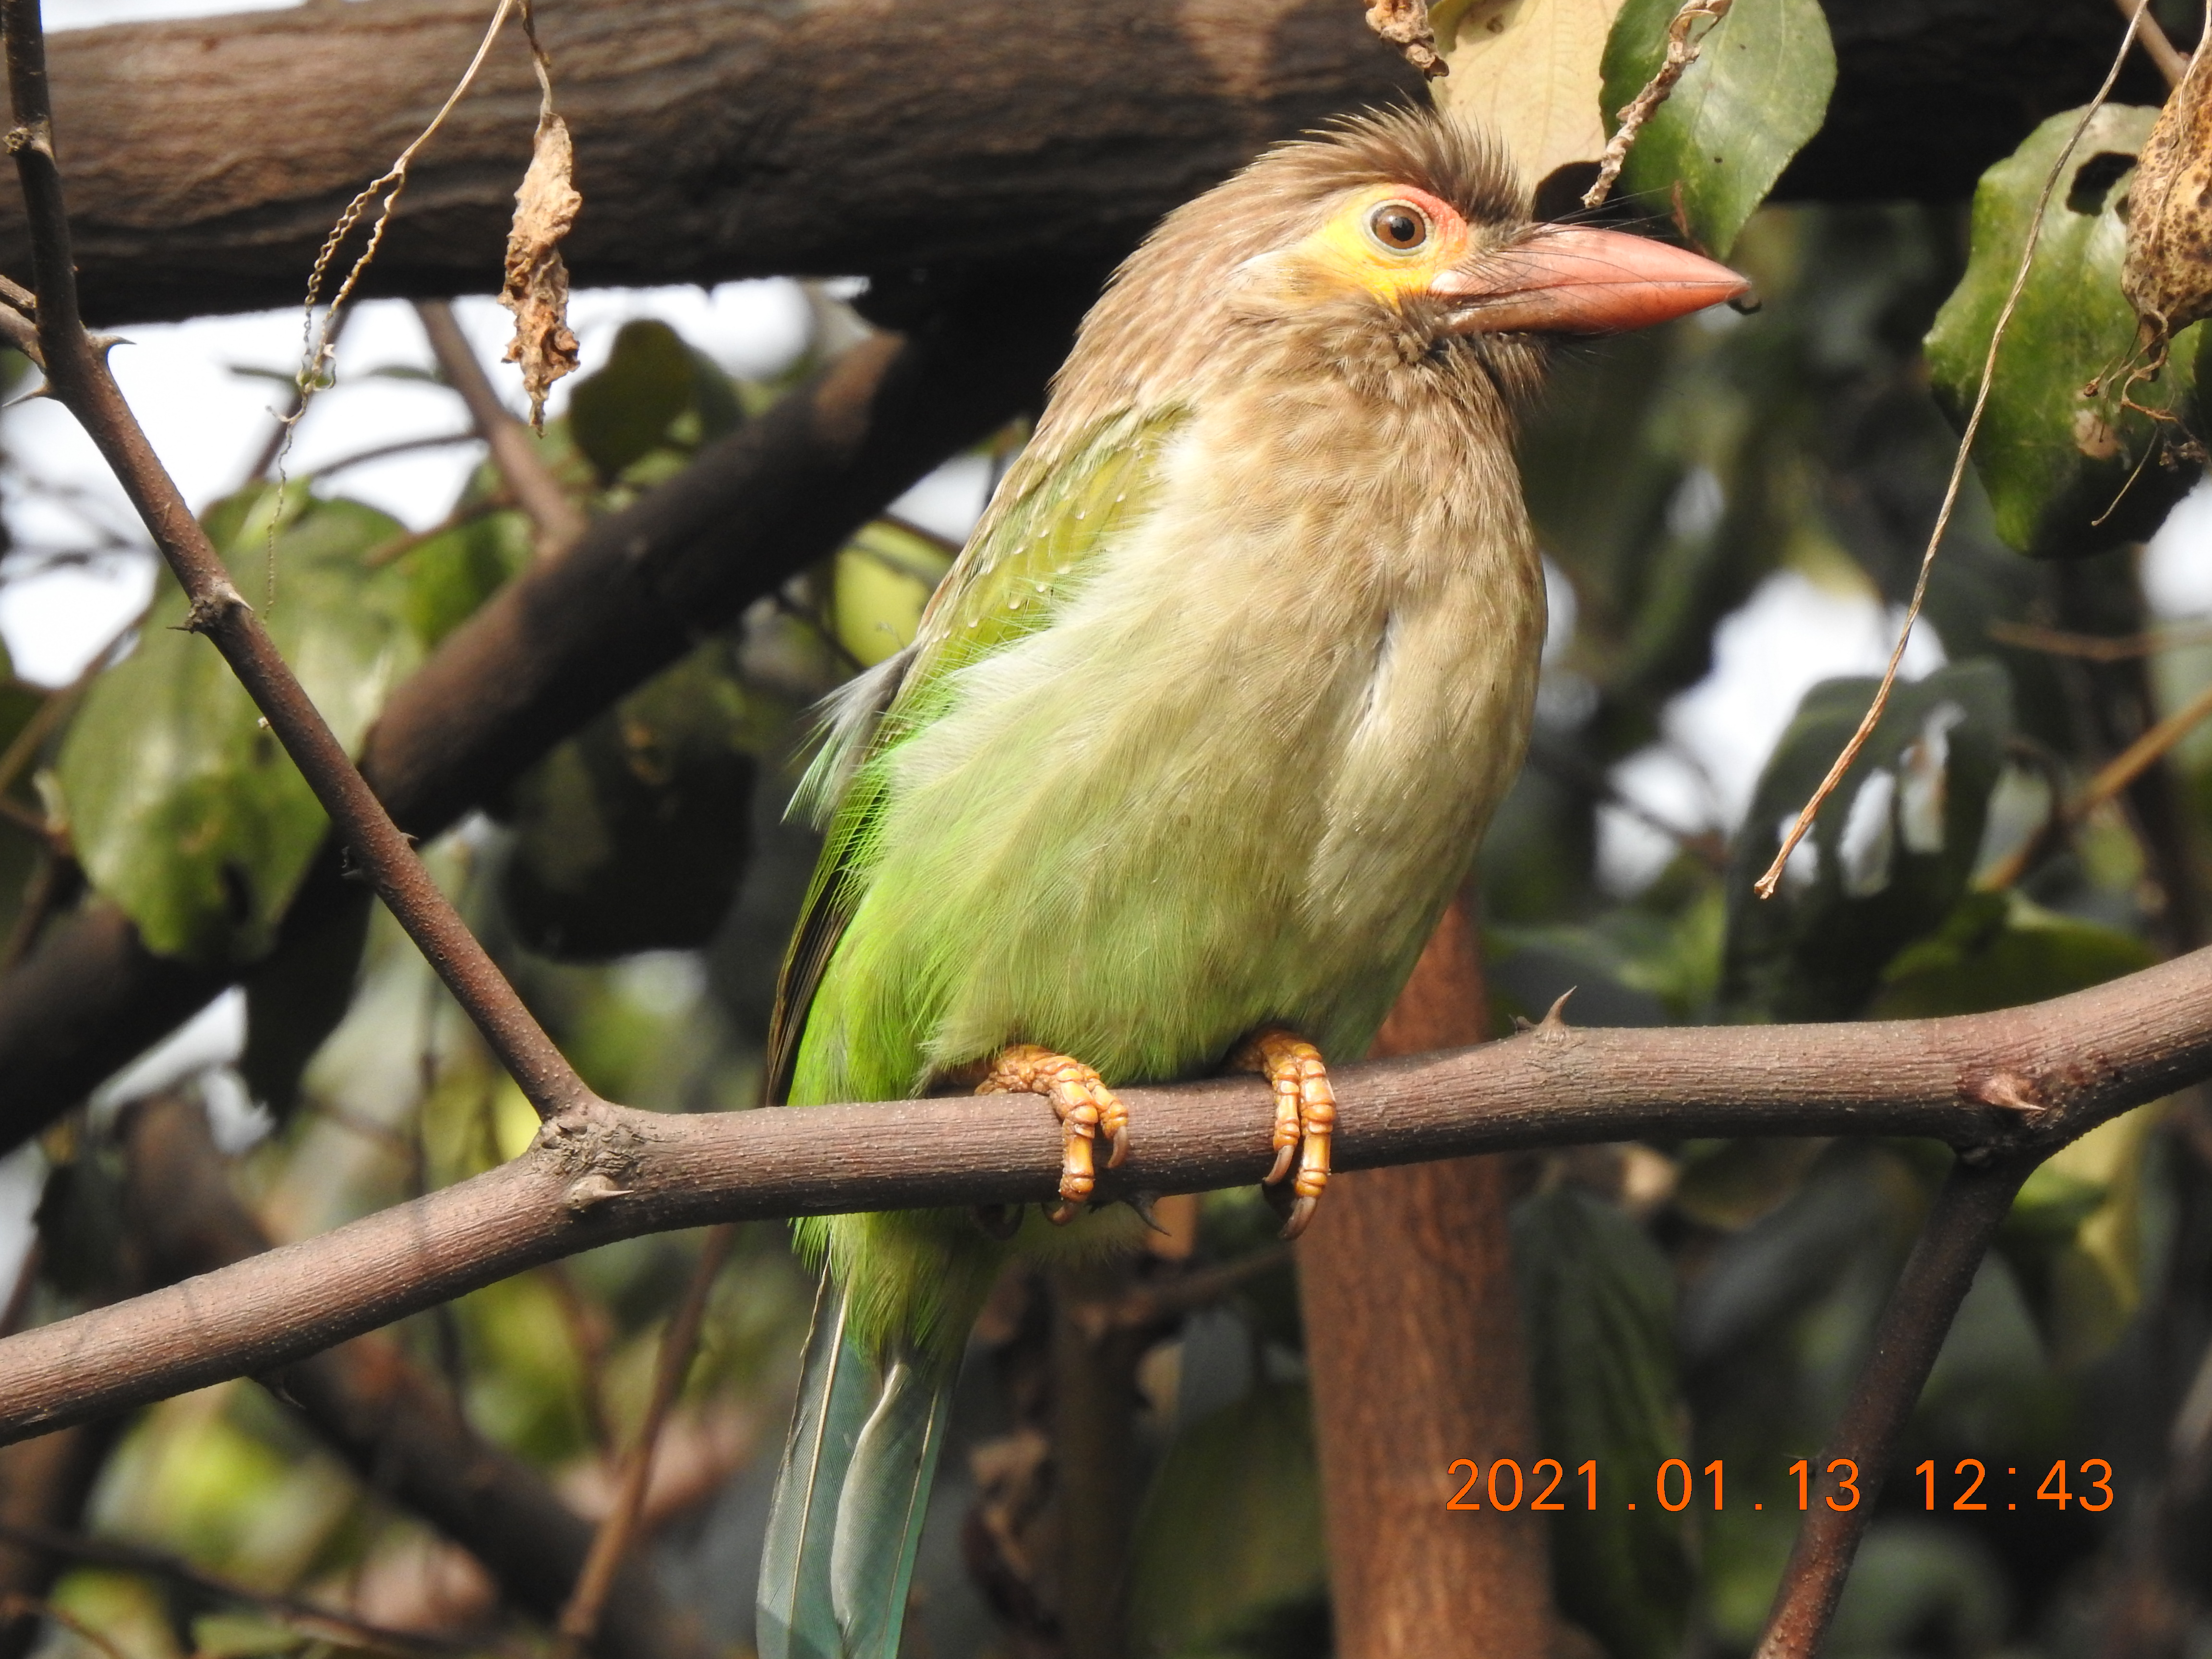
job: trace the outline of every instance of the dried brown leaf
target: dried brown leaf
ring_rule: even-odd
[[[2138,158],[2136,179],[2129,190],[2127,249],[2121,288],[2143,323],[2142,347],[2154,364],[2161,362],[2172,335],[2212,313],[2212,52],[2200,51],[2167,100]]]
[[[1608,143],[1601,107],[1601,66],[1607,40],[1623,0],[1437,0],[1430,15],[1452,74],[1432,88],[1439,105],[1451,113],[1473,118],[1506,137],[1523,184],[1532,190],[1562,165],[1598,161]]]
[[[532,161],[516,193],[517,205],[507,246],[501,303],[515,313],[515,330],[504,359],[521,364],[534,428],[542,431],[544,404],[552,382],[579,367],[578,343],[566,320],[569,277],[559,249],[583,204],[573,183],[573,147],[566,124],[557,114],[542,115],[536,135]]]
[[[1436,38],[1431,24],[1427,0],[1372,0],[1365,13],[1367,25],[1382,39],[1397,46],[1410,64],[1431,79],[1449,74],[1449,67],[1436,50]]]

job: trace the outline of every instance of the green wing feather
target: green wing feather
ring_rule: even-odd
[[[886,797],[882,758],[902,736],[928,724],[959,670],[1048,625],[1060,601],[1081,578],[1091,555],[1148,509],[1157,493],[1162,453],[1188,418],[1187,408],[1173,405],[1145,413],[1127,412],[1099,422],[1060,459],[1026,455],[1009,473],[969,542],[925,610],[914,645],[846,687],[830,706],[823,741],[793,800],[794,811],[827,811],[826,838],[781,974],[769,1036],[766,1098],[774,1104],[786,1101],[812,996],[866,887],[866,859]]]
[[[1091,555],[1147,508],[1157,487],[1159,454],[1185,418],[1173,410],[1103,422],[1063,460],[1026,459],[1009,476],[974,538],[926,611],[915,645],[854,683],[830,708],[827,738],[794,805],[833,799],[826,840],[781,975],[768,1049],[769,1100],[787,1098],[809,1006],[865,890],[871,847],[890,787],[882,760],[904,735],[927,724],[958,670],[1045,626]],[[957,1345],[981,1293],[956,1296],[961,1325],[950,1350],[866,1330],[842,1286],[824,1279],[763,1551],[755,1639],[763,1659],[896,1659],[907,1591],[957,1372]]]

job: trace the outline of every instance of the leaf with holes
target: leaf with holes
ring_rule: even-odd
[[[1733,1018],[1827,1021],[1859,1016],[1897,953],[1953,912],[1972,874],[2012,724],[2010,681],[1997,663],[1978,659],[1897,686],[1883,720],[1790,860],[1774,899],[1760,901],[1751,887],[1869,707],[1877,682],[1861,677],[1826,681],[1808,690],[1767,763],[1731,853],[1721,1003]]]
[[[221,657],[209,641],[179,630],[185,610],[183,595],[167,579],[135,651],[91,685],[57,758],[57,777],[78,858],[95,889],[125,911],[152,951],[209,963],[245,963],[263,956],[328,825],[321,808]],[[275,543],[280,586],[264,618],[276,643],[342,744],[356,753],[390,690],[420,659],[420,645],[404,614],[404,580],[394,570],[366,568],[363,554],[403,532],[394,520],[356,502],[306,499],[295,488]],[[210,512],[207,526],[242,592],[262,591],[265,539],[277,495],[274,488],[233,498]]]
[[[1573,1472],[1583,1461],[1595,1461],[1599,1479],[1598,1505],[1586,1509],[1577,1477],[1566,1511],[1553,1517],[1554,1580],[1561,1611],[1596,1637],[1612,1659],[1664,1659],[1681,1650],[1694,1581],[1687,1526],[1652,1500],[1651,1481],[1666,1460],[1686,1456],[1675,1357],[1673,1269],[1642,1228],[1615,1207],[1581,1188],[1563,1186],[1533,1195],[1516,1208],[1511,1222],[1515,1272],[1528,1328],[1533,1380],[1544,1450]]]
[[[1743,226],[1770,192],[1788,163],[1822,126],[1836,76],[1836,61],[1825,15],[1816,0],[1736,0],[1727,14],[1692,37],[1698,55],[1637,136],[1623,170],[1619,191],[1657,211],[1671,211],[1686,238],[1717,258],[1726,258]],[[1603,58],[1602,105],[1608,132],[1665,61],[1669,25],[1680,9],[1680,0],[1627,0],[1612,29]]]
[[[2184,331],[2156,381],[2130,381],[2138,320],[2120,289],[2133,159],[2150,132],[2156,111],[2107,105],[2091,122],[2055,190],[2018,306],[2004,337],[1973,458],[2002,538],[2015,550],[2039,557],[2092,555],[2149,535],[2196,478],[2197,466],[2182,458],[2188,429],[2197,422],[2195,385],[2201,330]],[[1978,391],[1995,323],[2012,285],[2042,185],[2081,117],[2077,111],[2046,120],[2013,155],[1985,172],[1976,193],[1969,266],[1926,338],[1933,391],[1954,427],[1962,428]]]

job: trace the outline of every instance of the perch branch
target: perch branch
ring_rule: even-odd
[[[483,1176],[183,1284],[0,1340],[0,1441],[126,1408],[235,1375],[257,1375],[529,1267],[623,1237],[731,1220],[872,1210],[1048,1201],[1057,1188],[1060,1139],[1049,1111],[1007,1096],[668,1116],[592,1103],[552,1119],[520,1158]],[[1456,1054],[1345,1066],[1340,1073],[1340,1159],[1351,1170],[1517,1148],[1659,1136],[1890,1134],[1929,1136],[2004,1158],[2044,1155],[2113,1115],[2212,1075],[2212,949],[2050,1003],[1960,1018],[1865,1024],[1594,1030],[1552,1026]],[[1256,1180],[1271,1159],[1272,1105],[1264,1085],[1239,1079],[1127,1091],[1133,1148],[1124,1167],[1101,1180],[1103,1198],[1212,1188]]]
[[[105,354],[80,324],[70,238],[51,117],[39,0],[0,0],[14,125],[7,137],[23,191],[32,244],[39,343],[51,392],[79,420],[113,471],[191,604],[186,628],[208,636],[226,659],[370,877],[375,890],[465,1008],[542,1117],[593,1099],[447,900],[289,668],[150,446],[108,370]]]

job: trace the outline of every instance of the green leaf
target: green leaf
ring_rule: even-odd
[[[1893,957],[1953,910],[1971,877],[2012,723],[2009,681],[1997,663],[1977,659],[1897,687],[1883,720],[1794,854],[1774,898],[1761,901],[1752,890],[1789,826],[1839,753],[1870,702],[1876,682],[1857,678],[1825,681],[1808,691],[1765,767],[1731,856],[1721,1002],[1734,1018],[1784,1020],[1849,1019],[1862,1012]]]
[[[1882,973],[1883,988],[1869,1013],[1881,1018],[1912,1018],[1977,1012],[2027,1005],[2094,986],[2153,964],[2158,955],[2144,940],[2118,930],[2045,910],[2015,893],[1976,892],[1966,896],[1935,934],[1901,951]]]
[[[511,800],[517,841],[501,881],[506,907],[520,936],[534,950],[568,959],[597,960],[646,950],[696,946],[711,939],[734,896],[747,854],[747,824],[756,763],[745,747],[750,729],[745,691],[729,668],[722,642],[712,641],[556,748],[518,782]]]
[[[404,573],[404,615],[424,648],[431,648],[475,612],[490,595],[531,562],[533,537],[528,520],[519,512],[500,512],[459,525],[410,550],[398,562]]]
[[[1816,0],[1737,0],[1727,15],[1705,30],[1698,57],[1637,137],[1622,172],[1620,191],[1655,205],[1671,204],[1678,225],[1688,239],[1717,258],[1726,258],[1742,228],[1771,189],[1790,161],[1821,127],[1836,78],[1836,60],[1824,12]],[[1608,131],[1664,62],[1668,26],[1680,9],[1679,0],[1626,0],[1609,35],[1603,61],[1601,96]]]
[[[665,323],[637,319],[621,328],[606,367],[577,383],[569,404],[568,428],[576,447],[590,460],[602,483],[609,483],[656,449],[672,446],[690,447],[734,428],[744,417],[734,386],[713,361],[691,349]]]
[[[211,644],[182,630],[184,597],[167,579],[135,651],[91,685],[56,760],[58,784],[77,856],[96,890],[124,908],[154,952],[209,963],[245,963],[264,955],[327,826],[320,806]],[[420,647],[404,615],[404,584],[396,573],[366,569],[361,556],[402,531],[390,517],[353,501],[306,499],[295,489],[276,543],[280,585],[276,605],[264,614],[272,638],[342,744],[355,754],[395,683],[419,660]],[[208,526],[242,592],[262,592],[266,531],[277,495],[273,488],[233,498],[209,514]]]
[[[1600,1472],[1599,1504],[1594,1510],[1574,1504],[1552,1518],[1555,1587],[1562,1612],[1596,1637],[1612,1659],[1671,1659],[1683,1643],[1694,1577],[1686,1521],[1648,1500],[1649,1483],[1666,1460],[1686,1456],[1674,1343],[1674,1275],[1668,1262],[1642,1229],[1617,1208],[1581,1188],[1564,1186],[1534,1194],[1517,1206],[1511,1219],[1515,1267],[1530,1346],[1532,1376],[1544,1447],[1571,1471],[1594,1459]]]
[[[1170,1446],[1141,1509],[1134,1543],[1130,1609],[1136,1652],[1176,1656],[1235,1652],[1250,1647],[1250,1637],[1285,1605],[1314,1600],[1327,1583],[1320,1494],[1308,1392],[1300,1385],[1270,1385],[1190,1425]]]
[[[2150,535],[2195,479],[2195,465],[2178,465],[2179,426],[2125,406],[2124,398],[2194,424],[2200,330],[2184,331],[2158,380],[2128,383],[2138,321],[2118,286],[2125,252],[2128,168],[2157,116],[2150,108],[2106,105],[2091,122],[2055,189],[2018,307],[2008,328],[1973,455],[1978,474],[1990,499],[1999,534],[2014,549],[2041,558],[2097,553]],[[1925,339],[1933,392],[1954,427],[1962,429],[1979,386],[1995,322],[2014,278],[2029,222],[2046,176],[2081,118],[2078,110],[2047,119],[2012,155],[1985,172],[1976,192],[1969,266]],[[2094,380],[2098,396],[2081,395]]]
[[[873,666],[913,641],[922,610],[952,562],[953,554],[933,540],[897,525],[878,520],[863,528],[836,556],[833,567],[832,618],[838,642],[862,667]]]

